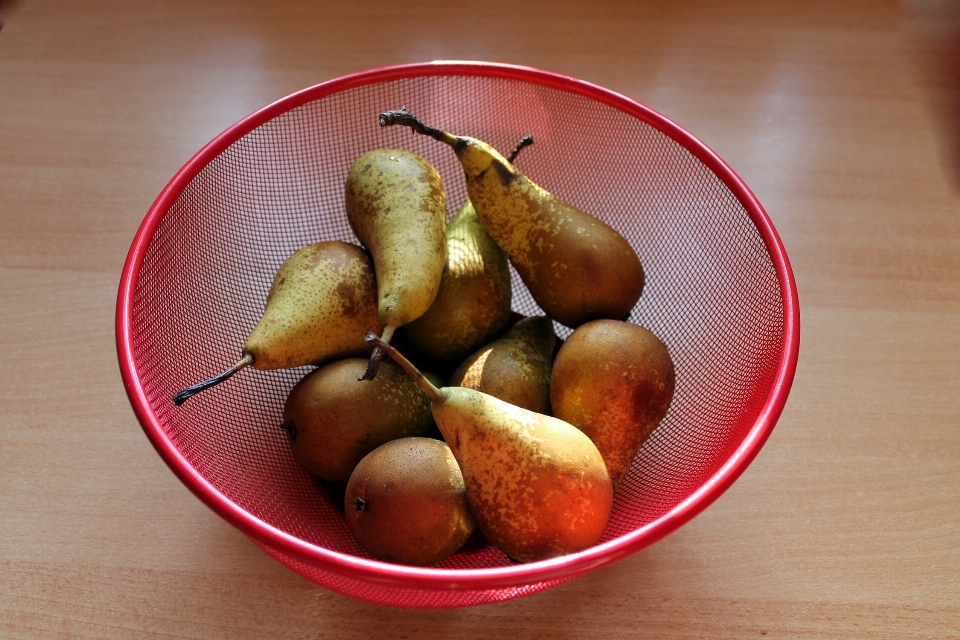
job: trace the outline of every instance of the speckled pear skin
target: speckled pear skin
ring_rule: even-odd
[[[475,138],[459,137],[452,146],[465,171],[469,196],[485,229],[507,255],[535,300],[548,316],[571,328],[598,318],[621,319],[632,310],[642,293],[644,285],[644,272],[639,258],[629,243],[616,231],[601,221],[556,197],[526,177],[491,146]]]
[[[346,482],[361,459],[382,444],[398,438],[429,435],[434,426],[429,397],[412,378],[393,362],[382,362],[378,375],[372,380],[359,381],[358,377],[368,366],[365,358],[348,358],[330,363],[309,373],[293,387],[285,403],[283,414],[283,425],[291,442],[293,455],[302,466],[315,476],[333,482]]]
[[[599,542],[607,523],[612,509],[613,491],[608,473],[598,449],[581,431],[560,420],[520,408],[478,391],[461,387],[441,388],[441,400],[433,399],[432,412],[439,428],[457,460],[464,477],[468,501],[477,524],[488,540],[513,560],[527,562],[547,559],[583,550]]]
[[[451,377],[449,386],[461,386],[478,390],[515,405],[541,414],[550,415],[550,384],[553,354],[556,342],[552,321],[544,316],[523,318],[510,328],[503,336],[479,349],[463,361]]]
[[[346,488],[344,509],[347,526],[361,545],[375,558],[390,562],[420,566],[434,565],[461,548],[476,528],[466,500],[463,477],[451,451],[443,441],[427,438],[402,438],[382,445],[363,458],[350,478]]]
[[[424,314],[437,296],[446,259],[446,199],[439,172],[425,159],[410,151],[391,149],[377,149],[362,155],[350,169],[345,186],[345,201],[348,221],[356,236],[372,255],[378,284],[378,314],[383,326],[400,327]]]
[[[655,334],[638,325],[612,320],[598,320],[583,325],[571,334],[560,349],[554,362],[550,391],[554,415],[570,423],[588,435],[602,454],[617,490],[643,443],[667,414],[675,389],[675,368],[666,346]]]
[[[268,294],[263,315],[245,343],[243,351],[254,357],[253,367],[260,369],[280,369],[320,363],[339,358],[369,354],[373,348],[362,339],[365,332],[383,330],[377,314],[376,282],[371,258],[361,247],[337,241],[328,241],[305,246],[285,261],[276,274]]]
[[[419,318],[406,325],[402,330],[408,342],[423,354],[446,361],[456,361],[465,357],[501,330],[509,321],[512,290],[509,266],[506,256],[481,226],[471,201],[467,200],[447,225],[447,261],[442,274],[438,295],[428,310]]]

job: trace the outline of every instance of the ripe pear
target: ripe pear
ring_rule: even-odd
[[[420,387],[393,362],[382,362],[377,378],[369,382],[357,381],[368,365],[366,358],[349,358],[330,363],[307,374],[291,390],[284,405],[282,426],[288,435],[294,457],[308,471],[319,478],[333,482],[345,482],[363,457],[382,444],[399,438],[429,435],[434,425],[430,407],[430,399]]]
[[[537,413],[550,415],[550,384],[553,354],[556,342],[552,321],[546,316],[523,318],[514,325],[500,338],[482,347],[462,362],[450,379],[450,386],[462,386],[486,393],[502,400]]]
[[[588,435],[600,451],[612,478],[615,490],[619,487],[643,443],[666,415],[675,390],[675,368],[666,346],[654,333],[638,325],[614,320],[598,320],[582,325],[571,334],[560,349],[554,362],[550,393],[555,416],[570,423]]]
[[[585,434],[561,420],[524,409],[472,389],[461,387],[435,387],[405,358],[371,332],[366,338],[381,347],[416,380],[431,398],[435,421],[458,462],[465,481],[468,502],[477,525],[490,542],[514,560],[524,562],[546,559],[583,550],[599,542],[608,521],[612,507],[613,491],[609,474],[598,450]]]
[[[263,315],[244,344],[240,361],[222,374],[187,388],[173,396],[178,407],[194,394],[222,382],[246,366],[268,370],[320,364],[331,360],[370,353],[370,346],[362,339],[365,332],[383,330],[377,312],[376,280],[371,256],[360,247],[339,241],[325,241],[303,247],[288,258],[276,273],[268,294]]]
[[[391,149],[377,149],[364,154],[351,167],[345,184],[345,200],[348,222],[359,240],[371,253],[375,267],[378,287],[378,315],[384,329],[382,338],[389,343],[395,330],[424,314],[436,298],[447,257],[446,232],[446,198],[439,173],[426,159],[410,151]],[[376,351],[364,379],[373,378],[382,353]]]
[[[377,559],[397,563],[422,566],[433,565],[459,550],[476,528],[466,500],[464,479],[448,444],[431,438],[411,437],[391,441],[373,450],[359,462],[349,479],[345,492],[344,509],[347,526],[362,547]]]
[[[480,224],[472,204],[469,198],[447,225],[447,261],[442,274],[438,294],[432,305],[422,316],[403,327],[402,331],[407,341],[420,352],[443,361],[457,361],[466,356],[502,329],[509,320],[512,295],[511,278],[507,258]]]
[[[490,145],[478,139],[455,135],[425,125],[404,109],[380,114],[380,126],[402,124],[451,146],[465,171],[468,194],[485,229],[507,255],[538,305],[553,319],[571,328],[598,318],[621,319],[630,312],[642,294],[644,283],[644,272],[639,258],[630,243],[610,226],[555,196],[529,179]]]

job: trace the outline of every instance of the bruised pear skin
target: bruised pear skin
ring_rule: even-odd
[[[438,295],[428,310],[419,318],[404,326],[402,330],[408,342],[422,353],[444,361],[457,361],[468,355],[505,327],[509,319],[512,291],[509,263],[505,255],[481,226],[471,201],[467,200],[447,225],[447,262],[442,274]]]
[[[428,435],[434,429],[429,396],[393,362],[382,362],[379,374],[373,380],[358,381],[358,375],[366,369],[367,359],[350,358],[331,363],[308,374],[295,385],[289,394],[283,410],[283,426],[289,437],[294,458],[308,471],[319,478],[333,482],[346,482],[361,459],[380,445],[398,438]]]
[[[491,543],[515,561],[527,562],[547,559],[583,550],[597,543],[604,532],[612,508],[613,490],[608,471],[597,448],[585,434],[563,421],[521,408],[480,392],[462,387],[440,388],[441,400],[433,399],[432,410],[436,423],[457,460],[463,474],[469,503],[477,525]]]
[[[450,386],[463,386],[483,392],[515,405],[541,414],[550,415],[550,384],[553,352],[556,342],[552,321],[548,318],[541,316],[521,319],[500,338],[482,347],[463,361],[451,377]]]
[[[421,316],[430,307],[437,295],[443,270],[446,263],[446,198],[439,173],[426,159],[409,151],[393,149],[377,149],[364,154],[351,167],[345,184],[345,200],[348,222],[359,240],[371,253],[375,267],[378,287],[378,313],[382,325],[397,328]]]
[[[554,361],[550,392],[554,415],[578,428],[591,438],[602,455],[612,478],[615,490],[619,488],[641,446],[666,415],[672,400],[675,388],[675,368],[666,346],[654,333],[638,325],[614,320],[598,320],[580,326],[567,338]]]
[[[242,351],[253,356],[252,366],[258,369],[279,369],[321,363],[340,358],[369,354],[372,349],[363,339],[364,332],[383,330],[377,312],[376,282],[373,264],[368,253],[360,247],[339,241],[328,241],[309,245],[297,251],[285,261],[276,274],[269,291],[263,315],[249,336]]]
[[[362,459],[350,477],[345,494],[344,509],[347,526],[362,547],[377,559],[395,563],[422,566],[434,565],[460,549],[476,528],[466,499],[465,484],[459,467],[448,445],[438,439],[413,437],[394,440],[375,449]]]

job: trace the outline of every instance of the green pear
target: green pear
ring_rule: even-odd
[[[507,258],[480,224],[471,201],[467,200],[447,225],[447,261],[442,273],[438,295],[431,306],[422,316],[403,327],[402,331],[407,341],[420,352],[443,361],[454,361],[462,359],[501,330],[509,320],[512,296],[511,279]]]
[[[364,154],[350,168],[345,187],[345,202],[348,221],[356,236],[372,255],[378,284],[378,315],[384,328],[383,339],[389,343],[396,329],[423,315],[435,300],[446,261],[446,198],[439,173],[426,159],[410,151],[391,149],[377,149]],[[365,379],[374,377],[381,354],[376,351]]]
[[[598,318],[621,319],[631,311],[642,294],[644,283],[644,272],[639,258],[629,242],[610,226],[555,196],[526,177],[490,145],[474,138],[454,135],[425,125],[404,109],[380,114],[380,126],[402,124],[451,146],[465,171],[467,190],[483,226],[508,257],[539,306],[552,318],[570,328]]]
[[[580,326],[565,341],[555,358],[550,388],[550,395],[555,416],[570,423],[588,435],[602,454],[616,490],[620,485],[641,446],[665,416],[671,403],[675,387],[675,371],[673,362],[664,343],[652,332],[638,325],[614,320],[597,320]]]
[[[548,317],[541,316],[521,319],[500,338],[484,346],[463,361],[451,377],[449,385],[467,387],[490,395],[520,407],[542,414],[550,415],[550,384],[553,354],[556,342],[552,321]]]
[[[461,387],[435,387],[405,358],[371,332],[366,338],[382,348],[416,380],[431,398],[434,419],[457,461],[463,475],[469,504],[477,525],[490,542],[514,560],[524,562],[546,559],[586,549],[600,540],[610,516],[613,494],[609,474],[597,448],[583,432],[558,419],[521,408],[472,389]]]
[[[187,388],[173,396],[178,407],[193,395],[225,380],[246,366],[267,370],[319,364],[332,360],[371,353],[370,346],[362,339],[365,332],[383,330],[377,312],[376,281],[371,256],[360,247],[339,241],[326,241],[303,247],[288,258],[276,273],[267,297],[264,312],[243,347],[241,360],[222,374]]]
[[[347,482],[344,504],[346,524],[362,547],[377,559],[397,563],[422,566],[433,565],[459,550],[474,531],[475,526],[466,498],[464,479],[454,456],[446,442],[429,438],[409,437],[390,441],[375,449],[360,461]]]
[[[390,362],[382,362],[376,379],[369,382],[357,381],[368,365],[366,358],[348,358],[329,363],[307,374],[290,391],[284,406],[282,426],[288,435],[294,457],[311,474],[331,482],[345,483],[362,458],[380,445],[399,438],[429,435],[434,427],[429,397],[400,367]]]

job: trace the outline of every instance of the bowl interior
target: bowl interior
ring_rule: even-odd
[[[428,124],[486,140],[506,154],[528,133],[537,141],[517,159],[517,167],[548,190],[610,224],[633,244],[645,267],[648,282],[631,320],[652,330],[667,344],[677,367],[677,392],[667,417],[642,448],[619,492],[604,540],[611,540],[652,522],[692,494],[727,461],[756,421],[770,393],[783,350],[784,318],[781,289],[772,260],[744,206],[709,168],[678,143],[649,124],[593,99],[527,81],[501,78],[441,75],[401,79],[359,86],[311,101],[269,120],[228,147],[196,175],[170,207],[150,241],[136,285],[131,339],[139,378],[154,415],[177,450],[205,479],[242,509],[296,538],[344,554],[368,557],[348,533],[335,497],[296,464],[279,422],[286,393],[309,369],[263,372],[249,369],[178,408],[170,400],[176,391],[231,366],[260,315],[273,275],[284,259],[305,244],[332,239],[357,243],[344,216],[343,187],[348,168],[363,152],[380,147],[408,148],[431,160],[443,176],[451,214],[467,199],[461,170],[451,148],[401,127],[379,128],[377,114],[404,105]],[[510,565],[505,555],[479,541],[440,564],[443,568],[476,569]],[[527,316],[542,313],[514,273],[514,310]],[[558,336],[566,337],[571,330],[557,325]]]

